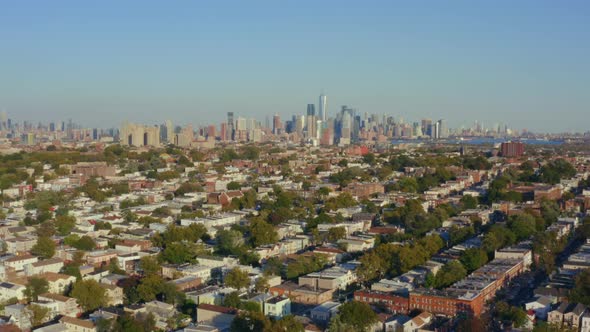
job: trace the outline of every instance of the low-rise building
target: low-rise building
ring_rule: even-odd
[[[235,309],[214,305],[202,303],[197,306],[197,310],[196,319],[198,324],[204,324],[212,326],[222,331],[228,330],[231,324],[237,313]]]
[[[67,327],[68,331],[83,332],[96,332],[97,328],[93,322],[89,320],[84,320],[68,316],[64,316],[59,321]]]
[[[10,299],[24,300],[25,296],[24,292],[26,288],[25,286],[16,284],[9,282],[0,282],[0,303],[4,303]]]
[[[325,325],[330,322],[331,318],[337,314],[341,303],[337,302],[329,301],[316,306],[310,312],[310,316],[313,321],[321,325]]]
[[[273,317],[278,319],[290,314],[291,314],[291,300],[287,297],[274,297],[264,301],[264,314],[268,316]]]
[[[57,309],[53,316],[60,315],[73,317],[77,317],[81,311],[77,303],[76,299],[62,295],[49,293],[45,293],[38,296],[38,301],[51,302],[56,303]]]
[[[64,265],[64,261],[59,258],[51,258],[46,260],[38,261],[33,263],[27,264],[24,267],[25,275],[30,276],[46,272],[50,272],[57,273],[61,270]]]
[[[275,296],[288,296],[294,303],[311,304],[315,305],[323,303],[332,299],[334,293],[334,289],[320,289],[306,285],[300,286],[291,282],[287,282],[280,285],[269,288],[269,292]]]

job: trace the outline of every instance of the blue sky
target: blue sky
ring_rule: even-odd
[[[426,117],[447,119],[452,127],[471,124],[477,119],[488,125],[500,122],[519,128],[542,131],[588,130],[590,108],[590,3],[583,1],[249,1],[25,1],[0,0],[0,107],[19,120],[49,121],[71,118],[89,126],[114,127],[124,120],[159,124],[169,117],[176,123],[204,124],[221,121],[228,111],[262,120],[277,112],[285,118],[305,112],[307,103],[316,103],[322,89],[328,96],[328,112],[332,115],[344,104],[363,112],[393,115],[411,121]]]

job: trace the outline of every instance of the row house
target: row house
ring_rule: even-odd
[[[119,287],[118,286],[109,284],[101,283],[101,287],[105,289],[105,293],[108,299],[107,307],[108,306],[114,306],[123,304],[124,300],[124,295],[123,288]]]
[[[87,263],[90,265],[96,266],[100,266],[106,264],[108,264],[112,259],[117,258],[118,254],[119,253],[115,250],[109,250],[111,249],[104,251],[96,251],[88,253],[86,256]]]
[[[277,286],[270,287],[269,292],[270,293],[275,296],[288,296],[294,303],[310,304],[317,305],[331,300],[334,293],[334,289],[324,289],[313,287],[306,285],[301,286],[292,282],[287,282]]]
[[[543,199],[552,200],[554,201],[560,199],[562,195],[562,189],[558,186],[537,186],[534,190],[534,199],[535,201],[539,201]]]
[[[48,289],[50,293],[60,294],[64,293],[66,289],[67,289],[76,281],[76,277],[59,273],[47,272],[37,275],[37,277],[45,279],[48,281],[49,287]]]
[[[313,251],[314,254],[321,254],[325,256],[328,260],[330,263],[335,264],[341,262],[347,254],[346,253],[346,252],[342,250],[337,248],[327,247],[316,247]]]
[[[288,221],[277,226],[276,229],[279,239],[281,239],[303,233],[303,229],[301,225],[298,221]]]
[[[185,276],[187,277],[182,277],[171,281],[179,291],[183,291],[183,292],[188,290],[195,289],[202,284],[202,282],[200,278],[193,276]]]
[[[242,219],[242,215],[231,213],[226,213],[218,215],[209,217],[202,218],[188,219],[181,219],[180,226],[189,226],[192,224],[201,224],[208,228],[224,226],[230,226],[237,223]]]
[[[478,316],[483,312],[485,303],[493,298],[498,290],[504,286],[508,281],[526,270],[525,262],[530,260],[529,253],[517,253],[522,258],[516,259],[495,259],[489,263],[483,266],[462,280],[443,290],[419,289],[410,292],[409,301],[410,305],[409,310],[419,309],[441,315],[452,316],[462,313],[472,316]]]
[[[231,267],[238,265],[239,261],[236,257],[229,257],[209,256],[198,256],[197,259],[200,266],[204,266],[212,268]]]
[[[96,332],[97,328],[93,322],[89,320],[84,320],[67,316],[65,316],[60,319],[60,322],[66,327],[67,331],[84,332]]]
[[[308,285],[314,287],[325,289],[337,289],[344,290],[359,279],[353,269],[346,268],[346,267],[337,266],[322,270],[322,271],[310,273],[298,278],[298,285]]]
[[[64,261],[59,258],[51,258],[42,261],[38,261],[33,263],[27,264],[24,267],[25,275],[30,276],[40,274],[45,272],[49,272],[58,273],[62,269],[64,265]]]
[[[24,293],[26,288],[25,286],[9,282],[0,282],[0,303],[5,303],[10,299],[15,298],[20,301],[24,299],[25,295]]]
[[[409,300],[408,296],[404,296],[400,294],[393,292],[385,292],[369,290],[360,290],[354,292],[354,299],[357,301],[373,305],[374,304],[379,304],[384,306],[389,309],[392,313],[400,314],[407,314],[409,311]]]
[[[29,252],[37,242],[37,237],[29,237],[19,236],[14,238],[3,240],[6,244],[6,252],[13,254],[19,254]]]
[[[374,194],[383,194],[385,191],[383,184],[376,182],[370,182],[368,183],[352,183],[343,189],[343,191],[351,194],[352,196],[362,198],[368,197]]]
[[[570,233],[572,228],[571,225],[563,223],[555,223],[551,225],[547,228],[548,233],[549,232],[554,232],[556,235],[556,239],[560,239],[566,236]]]
[[[212,271],[215,269],[221,269],[221,267],[214,268],[207,266],[196,265],[193,265],[185,267],[179,269],[180,273],[184,276],[192,276],[199,279],[203,282],[205,282],[209,281],[212,277]]]
[[[220,205],[225,206],[229,205],[232,202],[233,198],[239,198],[243,197],[243,193],[238,190],[233,191],[215,192],[209,194],[207,197],[207,204],[216,204]]]
[[[582,325],[582,316],[588,312],[588,308],[584,305],[579,303],[575,303],[561,302],[558,307],[548,313],[547,320],[548,323],[555,326],[561,328],[578,330],[578,328]]]
[[[68,316],[73,317],[77,317],[81,312],[81,311],[77,303],[76,299],[59,294],[45,293],[38,296],[38,302],[48,302],[55,303],[56,307],[56,311],[54,311],[52,317],[58,315]]]
[[[142,256],[146,256],[149,254],[142,255],[138,252],[131,252],[133,253],[118,254],[117,257],[117,262],[119,267],[124,270],[128,272],[132,272],[135,271],[138,264]]]
[[[342,227],[346,229],[346,234],[351,235],[358,232],[365,232],[369,230],[371,225],[371,221],[367,220],[359,220],[355,221],[350,221],[338,223],[329,223],[319,224],[317,228],[320,233],[329,231],[329,229],[338,227]]]
[[[5,267],[10,270],[17,271],[23,271],[25,266],[29,264],[35,263],[39,261],[38,257],[29,254],[25,254],[27,255],[14,256],[3,261]]]
[[[346,252],[360,252],[368,250],[374,247],[375,242],[375,238],[371,236],[366,236],[361,235],[357,236],[350,236],[344,239],[338,240],[338,244],[345,246]]]
[[[273,244],[265,245],[255,248],[254,250],[259,256],[261,261],[268,258],[288,255],[295,254],[300,251],[306,248],[309,244],[309,237],[305,236],[296,236],[296,237],[284,239],[277,243]]]

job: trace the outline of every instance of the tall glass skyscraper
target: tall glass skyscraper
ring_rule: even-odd
[[[321,94],[319,98],[319,109],[318,116],[319,120],[326,121],[327,119],[327,97],[323,94]]]
[[[307,107],[307,116],[316,116],[315,109],[315,105],[313,104],[308,104]]]

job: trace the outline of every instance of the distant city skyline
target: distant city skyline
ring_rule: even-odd
[[[290,3],[267,1],[178,2],[106,1],[90,4],[73,1],[6,3],[0,12],[0,50],[2,57],[0,68],[0,111],[6,111],[15,121],[48,122],[72,119],[89,127],[118,127],[125,121],[157,125],[169,119],[176,124],[219,124],[225,120],[227,112],[263,121],[277,113],[284,121],[295,114],[306,114],[307,104],[314,104],[318,116],[321,109],[318,97],[323,92],[327,97],[327,117],[334,117],[342,105],[354,107],[360,113],[383,114],[415,121],[425,118],[445,119],[449,128],[471,126],[476,120],[490,126],[499,123],[536,132],[587,131],[590,97],[586,90],[590,79],[590,21],[590,3],[575,0],[564,4],[547,1],[477,3],[468,1],[423,4],[382,1],[301,1]]]

